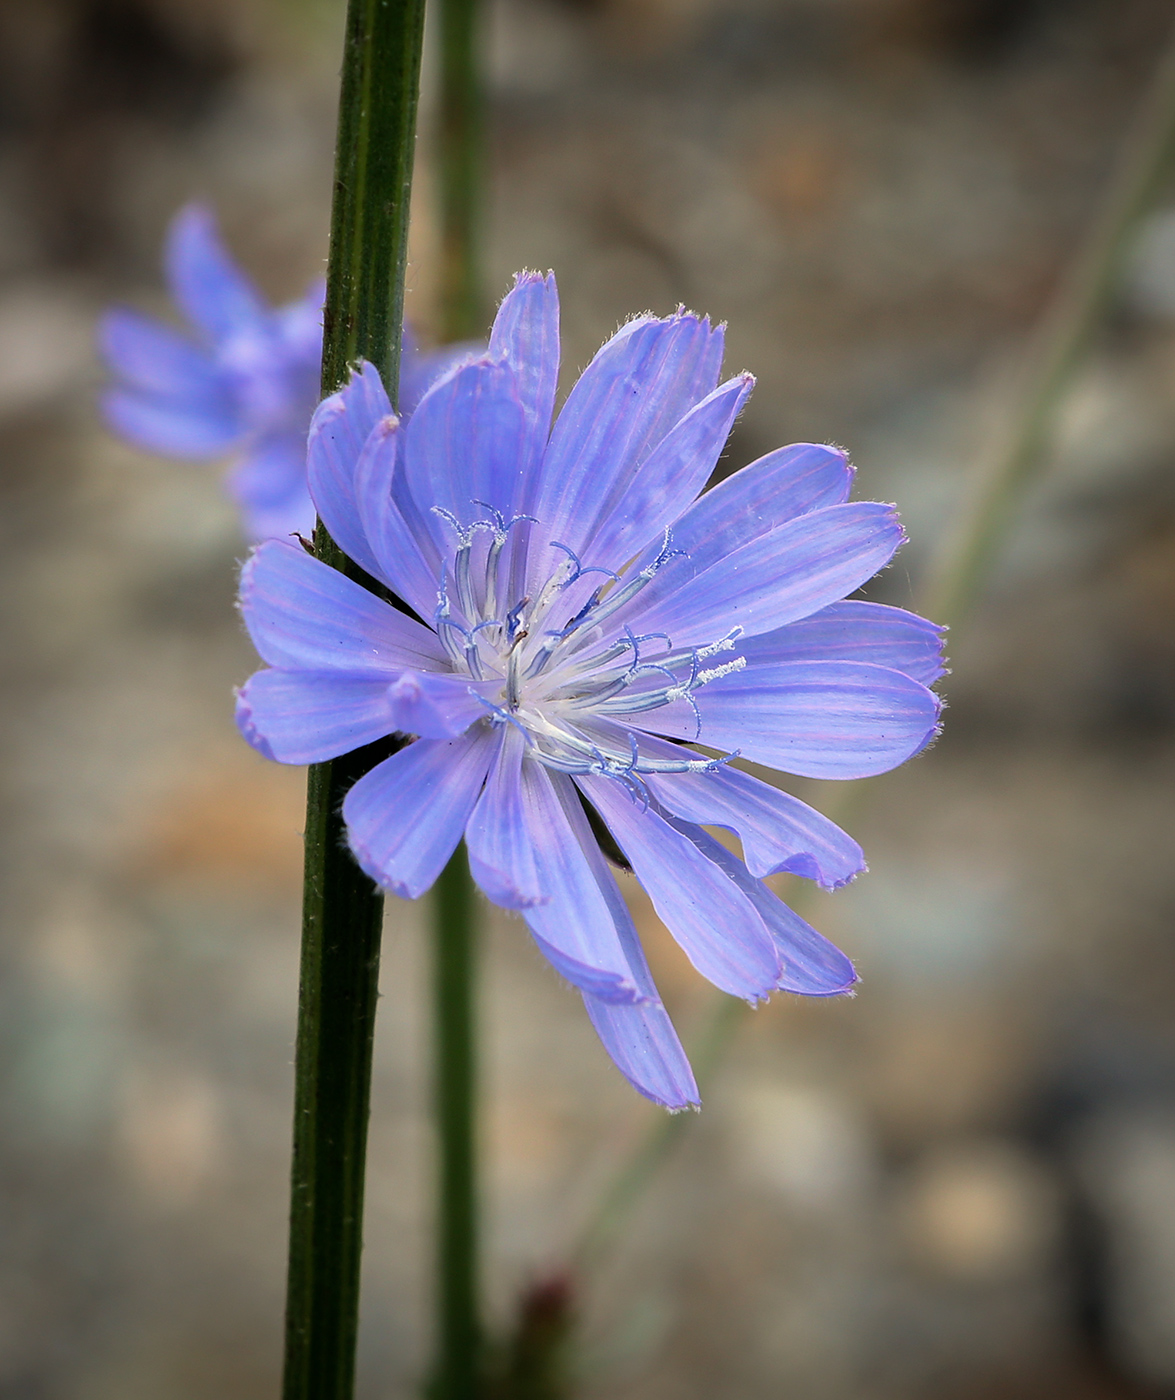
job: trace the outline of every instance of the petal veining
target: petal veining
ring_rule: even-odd
[[[616,908],[600,878],[598,849],[570,780],[530,761],[523,764],[525,812],[539,887],[547,897],[546,902],[525,908],[522,914],[541,949],[558,971],[581,990],[608,1002],[633,1002],[649,995],[649,990],[638,986],[629,957],[630,946]]]
[[[658,733],[693,739],[727,752],[738,751],[750,761],[808,778],[855,779],[888,771],[921,750],[935,734],[941,702],[930,690],[898,671],[854,662],[800,662],[749,666],[698,691],[695,703],[702,724],[698,735],[695,716],[682,706],[667,706],[644,717],[642,726]]]
[[[647,776],[644,780],[660,804],[675,815],[694,823],[724,827],[737,835],[742,844],[746,865],[755,877],[786,872],[814,880],[826,888],[835,888],[848,882],[865,868],[864,855],[858,843],[829,819],[799,799],[726,764],[707,772]]]
[[[434,633],[326,564],[308,555],[300,546],[270,539],[256,549],[242,571],[240,599],[243,618],[259,653],[270,665],[390,679],[407,670],[450,670]]]
[[[642,810],[639,801],[614,780],[588,776],[576,780],[613,833],[658,914],[698,970],[723,991],[748,999],[764,998],[776,985],[780,965],[772,940],[754,906],[726,875],[673,825],[650,806]]]
[[[419,739],[376,766],[353,785],[342,805],[351,848],[363,870],[378,884],[405,898],[417,898],[430,888],[456,848],[479,795],[499,738],[481,727],[454,739]]]
[[[716,387],[722,354],[722,331],[711,328],[708,321],[684,313],[662,320],[648,317],[629,322],[599,351],[572,390],[557,419],[543,462],[541,483],[532,508],[544,540],[558,540],[578,553],[598,530],[610,503],[615,501],[648,456],[676,423]]]

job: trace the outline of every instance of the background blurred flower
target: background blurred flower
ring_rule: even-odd
[[[428,389],[407,426],[395,416],[372,365],[319,407],[310,432],[309,484],[321,518],[343,549],[417,614],[396,609],[294,546],[273,540],[254,553],[242,576],[242,608],[253,640],[269,665],[239,692],[238,725],[255,748],[284,763],[319,762],[396,732],[420,736],[355,783],[343,807],[357,861],[382,885],[412,899],[429,888],[464,835],[475,880],[494,903],[521,911],[543,954],[579,990],[608,1053],[640,1092],[673,1109],[698,1101],[691,1070],[650,976],[630,915],[592,833],[587,804],[606,824],[660,916],[697,969],[728,994],[755,1001],[778,989],[833,996],[856,981],[850,961],[775,897],[763,877],[786,870],[836,888],[864,868],[857,842],[799,800],[690,747],[695,742],[810,778],[852,778],[885,772],[920,750],[934,734],[940,705],[928,687],[942,674],[940,629],[903,610],[843,599],[887,564],[904,537],[891,507],[847,500],[853,473],[839,449],[802,444],[770,453],[699,498],[753,382],[745,373],[718,386],[724,332],[691,314],[631,320],[597,353],[550,428],[560,356],[555,279],[524,273],[501,306],[486,355],[457,366]],[[705,832],[701,823],[729,827],[743,842],[745,865]]]
[[[168,456],[200,460],[233,456],[225,487],[241,510],[243,532],[252,540],[311,533],[316,515],[306,485],[306,434],[319,394],[324,283],[316,279],[301,300],[276,308],[269,307],[223,246],[212,212],[194,203],[177,213],[167,235],[164,263],[169,289],[192,329],[181,332],[156,319],[122,308],[109,311],[101,322],[100,345],[117,382],[102,396],[106,419],[117,432],[138,445]],[[429,382],[474,347],[459,345],[421,356],[406,331],[400,393],[401,412],[408,415]]]

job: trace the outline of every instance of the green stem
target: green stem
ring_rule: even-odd
[[[441,212],[441,308],[442,338],[448,342],[473,338],[485,333],[478,254],[481,212],[481,171],[483,164],[484,103],[477,61],[480,0],[439,0],[441,60],[438,162]]]
[[[473,888],[464,854],[459,850],[442,873],[434,894],[435,1094],[438,1154],[436,1344],[431,1393],[438,1400],[471,1400],[481,1389],[482,1349],[478,1269],[476,994],[476,917]],[[441,60],[438,164],[441,200],[441,322],[444,341],[468,339],[484,333],[476,249],[479,219],[482,107],[477,56],[478,0],[439,0]]]
[[[348,787],[392,750],[385,742],[312,767],[308,778],[301,976],[297,1041],[283,1400],[348,1400],[353,1393],[358,1311],[365,1157],[383,900],[346,849],[340,806]],[[351,364],[362,356],[378,366],[393,400],[398,382],[408,219],[425,0],[349,0],[345,40],[324,328],[322,391],[329,394],[345,381]],[[319,523],[315,532],[315,555],[350,576],[367,581]]]
[[[1115,289],[1139,218],[1146,212],[1175,156],[1175,40],[1173,36],[1127,137],[1099,215],[1036,335],[1025,387],[1003,443],[980,478],[978,491],[950,534],[917,603],[921,611],[956,629],[975,603],[1017,507],[1042,465],[1064,394]],[[614,1237],[681,1136],[690,1116],[658,1116],[609,1182],[577,1238],[572,1253],[575,1263],[590,1264]],[[722,1060],[743,1018],[743,1004],[718,994],[705,1020],[692,1056],[699,1083],[704,1085]],[[840,822],[875,785],[872,781],[824,785],[816,805]],[[788,902],[801,913],[810,886],[801,885]]]
[[[459,851],[442,873],[434,893],[435,954],[434,1009],[437,1048],[435,1086],[439,1160],[437,1318],[436,1359],[433,1386],[434,1400],[468,1400],[477,1393],[480,1368],[481,1333],[478,1306],[478,1264],[476,1102],[476,967],[474,892],[464,855]]]

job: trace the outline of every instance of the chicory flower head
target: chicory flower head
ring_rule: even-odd
[[[407,425],[392,413],[377,372],[368,364],[316,411],[309,438],[309,487],[324,523],[345,551],[416,614],[390,605],[290,543],[270,541],[254,552],[241,577],[242,614],[266,668],[239,691],[237,719],[244,736],[267,757],[298,764],[325,760],[395,732],[417,737],[354,784],[342,808],[354,857],[379,885],[412,899],[428,889],[464,836],[474,878],[493,903],[520,912],[545,957],[579,989],[606,1050],[639,1092],[674,1110],[698,1101],[692,1071],[652,981],[628,910],[592,830],[587,811],[605,823],[657,911],[697,969],[725,992],[754,1002],[779,989],[820,997],[848,991],[856,977],[848,959],[780,901],[763,878],[785,870],[836,888],[865,868],[858,843],[812,808],[728,763],[733,755],[804,777],[850,779],[887,771],[919,751],[935,733],[940,704],[928,687],[942,674],[940,628],[902,609],[843,599],[888,563],[904,536],[890,506],[847,501],[853,472],[839,449],[803,444],[772,452],[699,497],[753,383],[745,373],[718,385],[724,333],[690,313],[631,320],[596,355],[551,425],[560,352],[555,279],[526,273],[501,304],[487,352],[454,368],[426,392]],[[727,827],[742,841],[740,860],[703,829]]]
[[[276,309],[269,306],[225,251],[210,210],[190,204],[175,216],[166,239],[165,270],[172,297],[190,324],[190,334],[125,308],[108,312],[101,322],[100,346],[117,383],[102,396],[106,419],[117,432],[135,444],[169,456],[201,460],[232,456],[235,460],[225,481],[228,492],[241,510],[244,533],[253,540],[311,532],[316,515],[306,486],[305,447],[307,428],[319,399],[324,283],[316,279],[302,299]],[[467,345],[421,356],[406,335],[401,380],[401,412],[409,412],[428,383],[471,349]]]

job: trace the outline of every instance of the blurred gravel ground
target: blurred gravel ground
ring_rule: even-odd
[[[323,263],[341,8],[325,0],[10,0],[0,11],[0,698],[0,1400],[230,1400],[276,1393],[282,1290],[303,779],[252,756],[232,729],[230,693],[254,666],[231,605],[240,541],[213,472],[154,460],[109,440],[96,419],[93,318],[111,299],[159,309],[158,244],[171,211],[194,194],[215,203],[231,243],[271,297],[294,297]],[[858,825],[873,871],[818,907],[818,923],[856,956],[865,980],[855,1001],[807,1005],[785,1000],[752,1016],[685,1146],[583,1298],[582,1393],[618,1400],[1121,1398],[1175,1388],[1175,1046],[1172,1039],[1175,784],[1175,215],[1157,215],[1141,240],[1132,280],[1068,404],[1055,462],[1031,501],[975,626],[954,646],[947,731],[937,748],[888,781]],[[977,452],[1016,392],[1015,352],[1087,221],[1172,16],[1161,0],[497,0],[491,12],[493,197],[487,230],[488,286],[499,293],[518,266],[554,266],[561,280],[568,378],[625,315],[685,303],[731,322],[728,364],[760,375],[728,456],[731,468],[790,438],[843,442],[860,466],[862,494],[898,500],[914,539],[881,590],[903,602]],[[500,1322],[522,1286],[556,1265],[610,1167],[650,1119],[598,1049],[578,1004],[506,919],[488,917],[485,1009],[491,1296]],[[427,1351],[429,1159],[422,910],[389,908],[372,1137],[361,1394],[410,1396]],[[658,976],[687,1031],[710,1001],[633,890]],[[427,333],[433,311],[432,186],[426,160],[418,184],[410,311]]]

